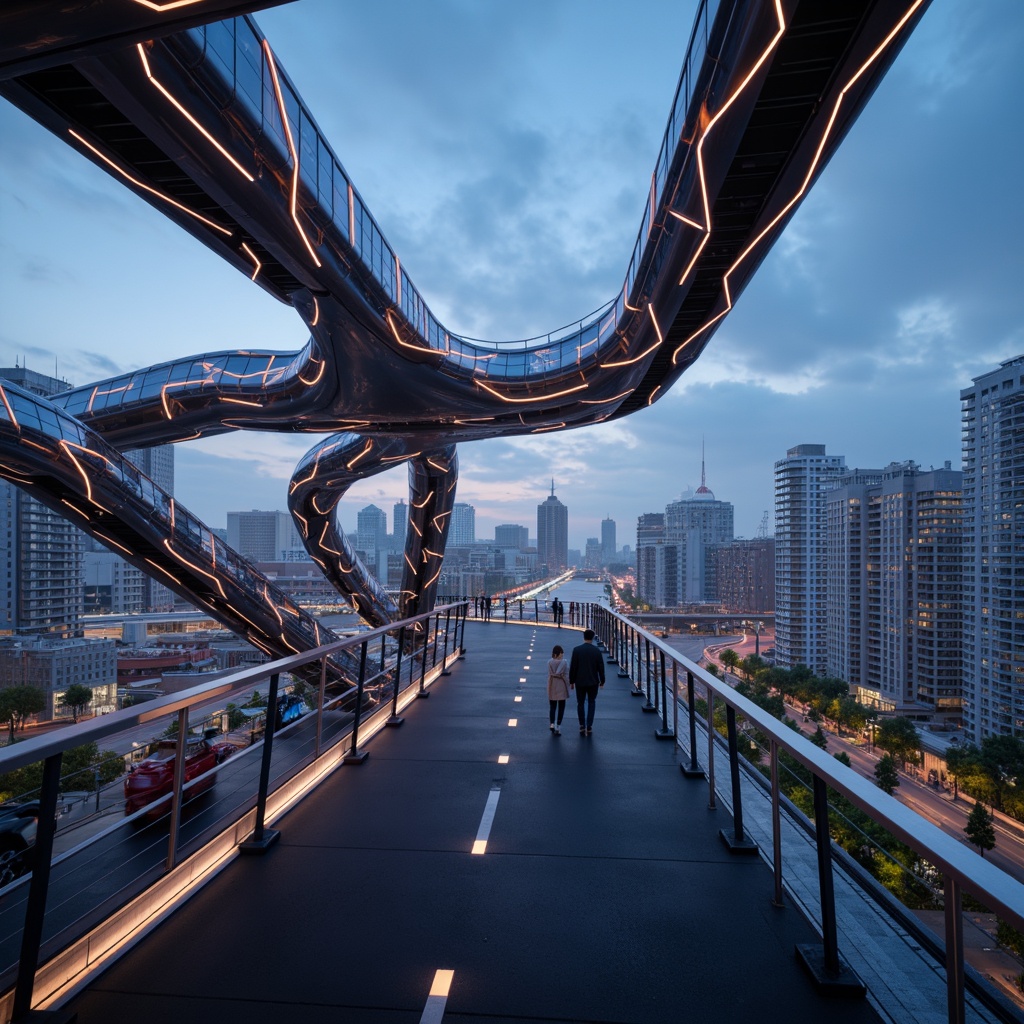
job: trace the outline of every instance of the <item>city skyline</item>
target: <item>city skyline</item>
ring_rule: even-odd
[[[736,535],[753,537],[772,500],[772,466],[791,446],[820,442],[858,466],[911,457],[926,467],[959,462],[959,391],[999,362],[1024,352],[1024,302],[1017,287],[1024,258],[994,227],[1020,219],[1023,201],[1012,177],[1021,145],[1008,104],[1024,79],[1016,57],[1024,32],[1024,10],[1006,0],[975,11],[935,2],[834,160],[701,359],[664,400],[636,416],[577,435],[562,433],[461,445],[458,499],[478,508],[481,538],[503,523],[530,524],[553,475],[570,513],[570,547],[581,550],[607,515],[618,522],[619,542],[634,544],[636,520],[699,484],[700,436],[706,437],[709,486],[736,507]],[[438,314],[466,334],[496,338],[546,331],[595,308],[619,287],[696,6],[648,0],[625,28],[615,4],[497,4],[469,13],[445,3],[421,12],[391,2],[351,12],[319,0],[303,0],[257,16],[393,245]],[[178,353],[233,346],[290,348],[305,340],[297,317],[17,111],[4,105],[0,211],[4,219],[0,341],[8,360],[79,383]],[[284,509],[287,478],[315,436],[231,435],[177,448],[179,500],[212,526],[223,526],[229,508]],[[359,508],[407,497],[401,470],[357,485],[341,503],[342,524],[352,526]],[[619,59],[596,74],[590,57],[614,37]],[[344,42],[348,60],[330,60],[328,51]],[[484,43],[502,37],[498,53]]]

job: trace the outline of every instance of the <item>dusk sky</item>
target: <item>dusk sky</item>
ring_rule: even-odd
[[[934,0],[919,27],[790,225],[696,365],[654,407],[610,424],[574,431],[460,445],[459,499],[477,506],[477,538],[492,538],[495,524],[517,521],[536,533],[536,509],[551,487],[570,510],[570,546],[581,548],[608,514],[618,523],[618,543],[635,544],[635,521],[700,483],[702,437],[710,489],[735,505],[736,535],[755,536],[764,511],[773,509],[773,463],[795,444],[817,443],[863,468],[911,458],[926,467],[960,462],[960,388],[1006,359],[1024,353],[1024,144],[1024,5],[1018,0]],[[603,0],[377,0],[372,4],[302,0],[255,16],[407,271],[440,320],[455,332],[488,339],[521,338],[550,331],[599,307],[620,289],[697,6],[692,0],[635,0],[628,7]],[[0,361],[66,377],[74,386],[177,356],[226,348],[300,348],[307,339],[300,318],[20,112],[0,103]],[[301,457],[320,437],[240,433],[177,446],[177,496],[211,526],[224,526],[229,509],[286,509],[287,482]],[[407,492],[403,468],[355,487],[342,504],[341,526],[354,529],[357,509],[372,502],[387,510]]]

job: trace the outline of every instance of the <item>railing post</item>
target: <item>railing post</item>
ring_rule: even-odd
[[[436,667],[437,663],[439,626],[440,622],[440,614],[436,613],[434,621],[433,638],[432,669]],[[430,620],[428,615],[426,622],[429,627]]]
[[[321,668],[318,692],[318,702],[316,728],[315,743],[315,759],[319,758],[322,751],[322,743],[323,721],[325,699],[327,664],[328,657],[325,654],[321,659]]]
[[[631,696],[643,696],[642,679],[639,656],[638,632],[635,627],[631,627],[629,633],[629,657],[631,674],[634,688],[631,692]]]
[[[707,699],[707,727],[708,749],[708,760],[707,777],[709,785],[709,809],[716,810],[715,771],[715,745],[714,708],[715,696],[713,691],[710,687],[706,687]]]
[[[661,703],[662,717],[661,728],[655,731],[655,737],[659,739],[675,739],[675,730],[668,727],[667,711],[668,707],[666,673],[666,661],[665,652],[661,649],[660,654],[661,678]],[[675,663],[673,663],[673,681],[675,685]]]
[[[689,778],[704,778],[704,771],[699,767],[696,749],[696,723],[694,679],[691,671],[687,670],[687,697],[690,751],[690,765],[680,764],[680,769],[683,775]]]
[[[177,858],[178,836],[183,795],[185,754],[188,728],[188,708],[182,708],[178,714],[178,730],[176,740],[176,754],[173,768],[169,828],[168,850],[166,860],[166,870],[170,871],[176,866]]]
[[[539,609],[538,600],[536,597],[533,599],[534,607],[534,614],[535,622],[539,622]]]
[[[368,641],[364,640],[361,645],[360,654],[360,660],[355,709],[353,724],[351,750],[341,758],[341,764],[361,764],[367,759],[368,751],[360,751],[358,747],[358,737],[362,708],[366,667]],[[424,645],[424,662],[426,658],[426,649]],[[429,624],[429,615],[426,620]]]
[[[780,784],[778,758],[778,740],[772,739],[770,745],[771,800],[772,808],[773,856],[774,890],[772,904],[778,907],[783,906],[782,852]]]
[[[644,637],[644,661],[646,689],[646,700],[641,710],[645,712],[656,712],[658,708],[651,702],[651,692],[652,688],[651,675],[651,650],[649,638]]]
[[[50,874],[62,759],[62,753],[57,753],[45,759],[44,764],[35,844],[31,852],[32,866],[13,1003],[12,1020],[19,1021],[28,1017],[30,1013],[43,930]]]
[[[964,938],[961,893],[960,883],[951,875],[944,875],[944,906],[948,1020],[950,1024],[965,1024]]]
[[[392,703],[392,712],[385,724],[391,726],[399,726],[404,723],[404,718],[398,715],[398,704],[400,685],[400,678],[404,648],[405,626],[399,628],[397,657],[394,672],[394,683]]]
[[[426,634],[426,630],[429,625],[429,616],[427,616],[426,622],[422,623],[423,627],[423,631],[421,669],[419,685],[416,697],[424,699],[429,698],[430,694],[425,687],[425,680],[427,656],[427,649],[428,639]]]
[[[829,813],[826,782],[816,773],[813,778],[813,794],[821,911],[822,947],[815,944],[797,944],[796,952],[811,975],[818,991],[829,991],[851,995],[864,995],[866,986],[849,966],[844,964],[839,957],[831,853],[831,841],[828,819]]]
[[[733,830],[731,836],[724,829],[720,831],[720,836],[731,853],[753,854],[757,852],[757,845],[744,835],[742,815],[742,799],[735,709],[727,704],[726,711],[728,744],[732,794]]]
[[[444,644],[442,658],[442,676],[450,676],[451,673],[447,666],[449,635],[451,627],[451,608],[446,609],[446,622],[444,634]]]
[[[255,817],[254,831],[248,839],[239,844],[239,852],[245,854],[263,853],[279,839],[280,831],[265,828],[266,805],[269,786],[273,740],[276,724],[276,714],[279,680],[279,673],[274,673],[270,677],[260,774]]]
[[[616,622],[616,638],[619,669],[618,674],[618,678],[629,678],[629,673],[623,663],[625,660],[628,664],[628,646],[626,642],[626,630],[625,623],[617,619]]]

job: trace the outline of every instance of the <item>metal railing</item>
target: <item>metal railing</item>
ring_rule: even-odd
[[[54,999],[73,982],[76,947],[92,946],[81,958],[83,975],[103,953],[90,933],[101,925],[112,950],[125,940],[113,921],[145,918],[151,913],[137,904],[161,886],[160,904],[178,898],[197,884],[193,875],[208,873],[234,854],[264,851],[278,836],[267,824],[323,778],[335,765],[363,762],[367,732],[403,722],[399,712],[413,698],[430,695],[426,687],[463,653],[467,605],[454,604],[177,693],[0,748],[0,774],[43,762],[36,839],[27,856],[32,870],[0,891],[0,1020],[25,1020],[34,1006]],[[174,742],[173,779],[168,787],[154,790],[154,799],[133,813],[120,816],[89,839],[54,855],[62,759],[65,751],[105,740],[166,721],[165,743]],[[213,769],[192,777],[189,772],[190,715],[233,692],[243,693],[260,682],[268,682],[263,739],[227,757]],[[306,684],[312,712],[285,726],[277,724],[282,676],[297,672],[309,678],[319,663],[319,686]],[[360,667],[355,682],[342,693],[327,694],[329,660],[343,651],[354,658]],[[125,784],[126,797],[133,784],[130,774]]]
[[[797,949],[820,988],[855,988],[862,983],[841,958],[838,946],[833,876],[833,844],[829,829],[829,791],[839,795],[934,867],[941,878],[945,933],[944,954],[949,1024],[962,1024],[966,1020],[964,942],[962,897],[969,894],[1016,929],[1024,931],[1024,885],[807,740],[728,685],[622,615],[601,606],[590,605],[585,618],[608,653],[608,662],[619,666],[619,676],[633,680],[633,694],[644,699],[643,710],[658,714],[657,738],[674,738],[682,753],[681,770],[685,776],[707,780],[710,808],[716,805],[716,765],[726,756],[733,818],[732,831],[721,830],[723,841],[733,853],[758,852],[744,828],[740,778],[746,759],[740,759],[738,736],[742,725],[759,733],[768,747],[768,788],[771,802],[774,902],[781,903],[783,890],[782,814],[796,810],[783,797],[780,784],[780,755],[787,755],[811,776],[820,899],[821,948],[801,946]],[[725,739],[716,730],[716,708],[725,706]],[[699,729],[706,735],[705,769],[699,763]],[[686,719],[683,737],[678,728],[679,708]]]

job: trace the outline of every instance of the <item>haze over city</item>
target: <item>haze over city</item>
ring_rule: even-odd
[[[618,522],[618,543],[633,543],[636,519],[700,483],[701,439],[705,438],[708,486],[736,507],[736,534],[753,536],[772,500],[772,464],[796,443],[822,443],[853,467],[913,458],[926,466],[959,461],[959,388],[1024,348],[1021,246],[1006,226],[1021,222],[1019,121],[1010,106],[1023,91],[1024,8],[1010,0],[971,6],[936,0],[819,182],[697,364],[663,400],[633,417],[586,431],[462,444],[458,500],[475,505],[480,538],[505,521],[531,526],[551,484],[570,511],[570,547],[581,548],[608,514]],[[696,5],[655,0],[635,4],[624,21],[620,4],[586,2],[378,4],[370,9],[306,0],[256,16],[410,275],[442,321],[464,334],[495,339],[531,336],[559,327],[597,308],[621,286]],[[298,318],[16,109],[0,107],[2,248],[0,354],[78,384],[177,355],[233,347],[296,348],[306,340]],[[227,510],[286,508],[286,480],[316,437],[245,433],[178,446],[176,491],[182,502],[212,526],[223,526]],[[406,493],[404,469],[354,487],[340,508],[341,522],[351,529],[357,509],[372,502],[387,510]]]

